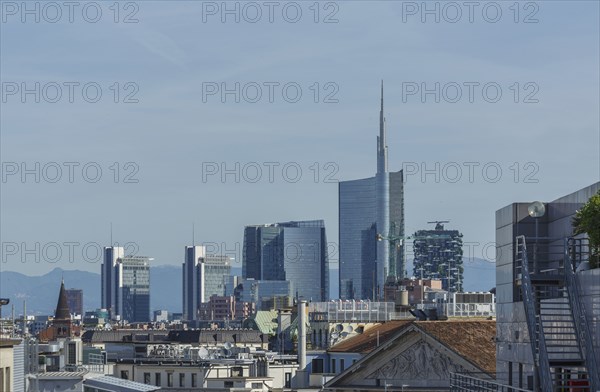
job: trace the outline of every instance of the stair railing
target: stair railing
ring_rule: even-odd
[[[520,262],[521,276],[521,286],[522,298],[525,310],[536,371],[540,385],[539,386],[540,391],[545,392],[552,392],[553,390],[551,369],[544,336],[542,322],[540,314],[536,310],[536,300],[530,275],[528,263],[527,250],[525,236],[516,236],[515,261]]]
[[[574,270],[577,266],[576,265],[578,250],[581,254],[583,248],[582,239],[568,238],[565,241],[565,273],[567,290],[569,295],[569,300],[576,331],[579,338],[579,343],[585,362],[591,386],[593,391],[600,391],[600,369],[597,364],[591,335],[590,325],[587,320],[586,313],[581,304],[580,299],[580,291],[576,279]],[[583,261],[582,258],[578,261]]]

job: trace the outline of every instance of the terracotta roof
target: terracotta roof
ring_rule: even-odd
[[[393,336],[406,326],[411,324],[414,320],[406,320],[402,321],[389,321],[377,326],[372,327],[366,330],[361,334],[345,340],[331,347],[328,351],[333,352],[342,352],[361,353],[365,354],[370,352],[377,347],[377,342],[378,334],[379,332],[379,342],[382,343]]]
[[[496,372],[496,345],[495,341],[496,331],[496,322],[484,320],[459,320],[437,321],[417,321],[407,320],[405,321],[390,321],[369,329],[362,334],[346,340],[330,348],[329,352],[347,352],[367,354],[374,350],[377,346],[377,335],[379,331],[379,342],[382,344],[397,335],[405,328],[411,325],[415,326],[452,350],[484,371],[491,373]]]
[[[495,340],[496,332],[496,322],[484,320],[473,321],[469,320],[449,320],[447,321],[422,321],[416,322],[416,326],[447,346],[457,353],[483,370],[489,373],[494,373],[496,370],[496,344]]]

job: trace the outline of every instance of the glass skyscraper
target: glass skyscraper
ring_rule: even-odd
[[[326,301],[329,297],[329,265],[324,220],[314,220],[312,221],[296,221],[264,225],[246,226],[244,233],[243,260],[243,277],[259,280],[278,281],[291,281],[293,295],[307,300],[320,301]]]
[[[198,310],[201,304],[209,301],[210,297],[214,295],[221,296],[225,295],[225,282],[231,272],[231,260],[228,256],[210,255],[206,255],[206,246],[186,246],[185,251],[185,260],[182,266],[183,270],[183,316],[184,320],[198,320]]]
[[[102,307],[108,309],[112,318],[118,318],[130,322],[150,322],[150,278],[149,263],[151,258],[143,256],[124,256],[124,247],[104,247],[104,261],[101,268]]]
[[[403,172],[388,172],[387,155],[386,128],[383,103],[383,83],[381,90],[380,131],[377,141],[377,172],[375,177],[357,180],[339,182],[339,240],[340,262],[340,299],[374,299],[383,298],[383,288],[388,277],[397,278],[405,275],[404,241],[377,241],[378,233],[385,238],[404,238],[404,217]]]

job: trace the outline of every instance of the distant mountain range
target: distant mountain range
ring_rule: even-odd
[[[77,270],[64,270],[60,268],[56,268],[43,276],[29,276],[16,272],[6,271],[0,272],[0,297],[10,298],[15,307],[15,314],[23,314],[23,300],[27,300],[27,314],[52,314],[56,306],[61,279],[64,275],[65,287],[83,289],[84,301],[84,309],[88,310],[100,308],[100,274]],[[151,309],[165,309],[171,312],[181,312],[182,304],[182,287],[181,266],[164,266],[151,267]],[[478,258],[464,260],[464,291],[488,291],[495,286],[495,264]],[[4,308],[4,316],[10,312],[10,305]],[[235,269],[232,273],[240,275],[242,270]],[[409,277],[412,273],[412,268],[408,272]],[[337,274],[337,270],[331,272]]]
[[[27,299],[27,314],[52,314],[56,307],[61,280],[64,275],[65,288],[72,288],[83,289],[84,310],[90,310],[100,308],[101,303],[100,296],[100,274],[77,270],[64,270],[58,267],[43,276],[29,276],[16,272],[6,271],[0,272],[0,297],[10,298],[15,307],[15,314],[23,314],[23,300]],[[182,304],[182,288],[181,267],[175,266],[157,266],[150,269],[151,288],[151,309],[165,309],[171,312],[181,312]],[[4,307],[4,315],[8,314],[11,305]]]

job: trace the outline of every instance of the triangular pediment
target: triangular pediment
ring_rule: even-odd
[[[415,326],[410,326],[399,333],[396,337],[377,348],[328,383],[326,389],[367,389],[380,387],[387,383],[391,385],[410,385],[414,386],[444,388],[449,385],[450,373],[455,372],[481,372],[481,370],[450,348]]]
[[[425,340],[421,339],[416,342],[393,357],[387,360],[385,364],[369,374],[364,378],[371,379],[396,380],[425,379],[430,380],[447,380],[450,376],[450,372],[464,372],[466,369],[454,359],[438,350],[431,344]]]

